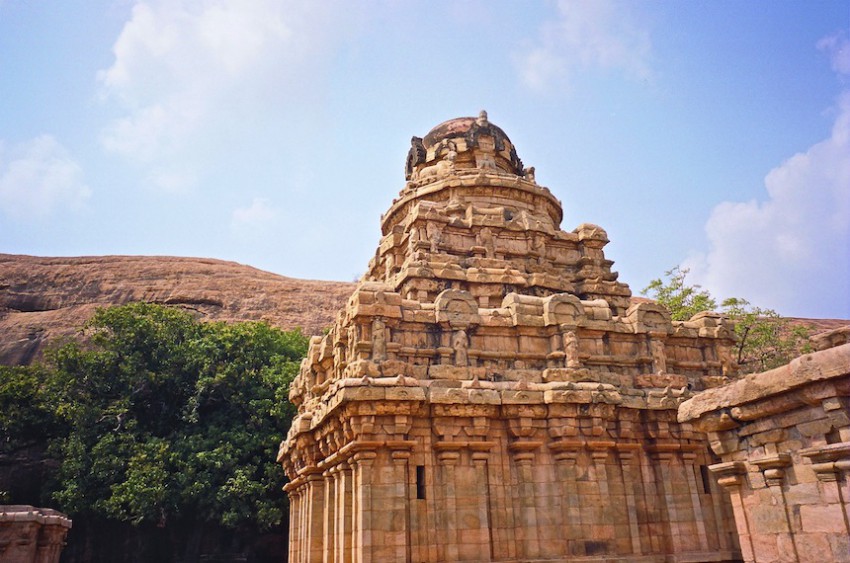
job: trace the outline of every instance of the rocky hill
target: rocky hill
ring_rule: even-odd
[[[26,364],[40,357],[46,345],[74,337],[98,307],[142,301],[178,306],[194,312],[203,319],[227,321],[262,320],[285,329],[300,327],[308,334],[318,334],[332,322],[354,288],[355,283],[293,279],[235,263],[213,259],[139,256],[111,256],[58,258],[0,254],[0,364]],[[813,334],[849,324],[846,320],[816,319],[794,319],[795,324],[808,326]],[[640,297],[632,297],[632,301],[648,301]]]
[[[331,323],[355,286],[351,283],[293,279],[232,262],[211,259],[137,256],[114,256],[55,258],[0,254],[0,364],[26,364],[39,357],[48,343],[54,343],[73,336],[98,307],[142,301],[178,306],[194,312],[204,319],[225,321],[262,320],[285,329],[300,327],[308,334],[318,334]]]

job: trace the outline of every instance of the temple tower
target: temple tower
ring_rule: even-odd
[[[290,479],[290,562],[464,561],[721,561],[739,559],[730,506],[705,469],[713,460],[704,436],[676,420],[677,406],[694,392],[721,383],[736,369],[729,350],[735,341],[729,325],[717,315],[705,312],[685,322],[672,321],[663,306],[632,302],[628,285],[619,282],[602,250],[609,240],[603,228],[585,223],[568,233],[560,229],[562,206],[548,189],[535,183],[534,168],[524,168],[510,139],[482,113],[476,118],[458,118],[439,125],[422,138],[413,137],[405,168],[406,184],[381,220],[382,237],[370,267],[327,335],[312,338],[308,354],[289,394],[299,411],[277,457]]]

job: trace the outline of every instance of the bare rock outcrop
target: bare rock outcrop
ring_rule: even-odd
[[[354,287],[353,283],[294,279],[263,271],[233,262],[201,258],[130,256],[70,257],[40,257],[0,254],[0,364],[26,364],[40,357],[46,345],[74,337],[97,308],[140,301],[178,306],[194,312],[203,320],[220,321],[262,320],[284,329],[302,328],[305,334],[318,334],[333,322],[337,310],[344,304]]]

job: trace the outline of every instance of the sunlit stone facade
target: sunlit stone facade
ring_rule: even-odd
[[[704,436],[676,419],[677,406],[696,391],[719,384],[736,369],[730,353],[734,338],[727,323],[715,314],[701,314],[686,322],[674,322],[658,304],[632,302],[630,288],[619,280],[602,251],[608,240],[603,228],[585,223],[570,232],[560,230],[562,205],[521,162],[509,138],[483,114],[444,122],[422,138],[413,137],[406,165],[407,183],[381,220],[382,238],[366,273],[327,335],[314,339],[289,396],[299,412],[278,456],[290,480],[290,562],[465,561],[721,561],[739,557],[731,508],[705,467],[715,463]]]

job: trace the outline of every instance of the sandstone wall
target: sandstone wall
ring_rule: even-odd
[[[54,510],[23,505],[0,505],[0,563],[58,563],[71,522],[65,515]]]
[[[708,432],[711,447],[723,460],[710,468],[731,497],[744,560],[762,563],[785,561],[850,562],[850,343],[797,358],[788,365],[763,373],[750,375],[730,385],[706,391],[684,403],[680,409],[678,419]],[[839,331],[831,341],[842,342]]]

